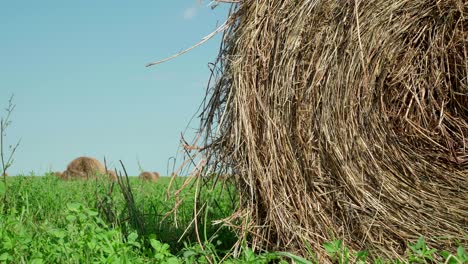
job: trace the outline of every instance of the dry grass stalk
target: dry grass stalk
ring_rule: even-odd
[[[428,243],[435,248],[446,247],[455,239],[467,246],[468,218],[468,54],[468,1],[455,0],[445,1],[411,0],[339,1],[325,0],[309,1],[247,0],[240,3],[232,17],[235,21],[226,32],[215,74],[219,72],[202,114],[202,128],[205,134],[206,144],[202,151],[210,167],[222,170],[227,167],[233,172],[242,198],[239,211],[231,219],[239,228],[251,234],[251,245],[255,248],[287,250],[306,255],[308,244],[322,259],[326,255],[322,247],[323,242],[341,238],[353,251],[365,248],[394,258],[404,255],[406,242],[422,235],[432,239]],[[236,219],[236,215],[247,215],[250,221]],[[431,238],[450,237],[451,241]]]
[[[79,157],[70,162],[66,169],[62,175],[62,179],[66,180],[75,179],[91,179],[95,178],[100,175],[105,175],[106,171],[104,166],[101,162],[94,158],[88,157]]]
[[[145,171],[145,172],[140,173],[139,178],[140,180],[153,182],[157,182],[160,176],[158,172],[149,172]]]

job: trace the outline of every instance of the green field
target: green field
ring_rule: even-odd
[[[167,214],[174,209],[177,202],[173,195],[168,198],[167,193],[170,178],[164,176],[156,183],[141,182],[135,177],[129,177],[130,192],[121,190],[119,186],[106,181],[89,180],[63,181],[50,174],[43,177],[28,176],[7,177],[6,189],[3,181],[0,181],[1,202],[0,207],[0,263],[222,263],[287,263],[293,260],[297,263],[317,263],[312,252],[308,261],[285,252],[265,253],[255,253],[246,246],[242,246],[237,258],[231,257],[230,250],[237,240],[236,235],[227,228],[212,224],[212,221],[227,217],[234,211],[235,191],[232,186],[218,184],[216,188],[205,187],[201,199],[195,204],[194,195],[196,188],[186,189],[178,197],[186,197],[179,206],[176,214]],[[335,263],[368,263],[366,252],[349,252],[340,241],[332,241],[323,246]],[[408,263],[429,263],[436,252],[427,248],[423,240],[411,245],[408,255]],[[468,259],[462,247],[456,253],[440,252],[448,263],[467,263]],[[198,232],[201,244],[198,240],[193,222],[195,205],[208,208],[197,217]],[[186,178],[180,177],[174,182],[172,190],[177,190]],[[385,262],[375,258],[371,263],[406,263],[398,261]]]
[[[176,202],[173,197],[167,198],[167,188],[171,179],[163,176],[157,183],[141,182],[135,177],[129,177],[133,202],[128,202],[117,184],[112,185],[107,181],[63,181],[51,175],[43,177],[7,177],[7,189],[2,187],[0,191],[6,194],[6,199],[0,206],[0,263],[80,263],[87,262],[122,263],[143,263],[152,262],[156,263],[169,260],[178,263],[192,255],[191,261],[198,256],[195,230],[192,223],[194,202],[193,191],[185,191],[180,197],[186,197],[176,214],[168,214],[174,207]],[[223,193],[219,187],[209,195],[219,201],[226,201],[214,203],[198,226],[203,240],[215,237],[212,244],[216,246],[215,251],[221,254],[232,246],[236,238],[234,234],[225,228],[211,225],[211,220],[227,217],[233,210],[223,197]],[[174,183],[174,189],[179,188],[185,178],[178,178]]]

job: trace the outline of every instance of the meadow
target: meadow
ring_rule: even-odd
[[[163,176],[157,184],[142,182],[135,177],[129,177],[129,186],[131,186],[132,204],[125,199],[121,190],[115,182],[112,186],[109,181],[63,181],[52,175],[43,177],[7,177],[7,188],[0,189],[5,195],[5,201],[0,206],[2,213],[0,217],[0,263],[36,263],[40,260],[50,263],[77,263],[101,261],[138,263],[139,262],[149,262],[153,259],[160,261],[190,247],[195,235],[193,227],[187,228],[193,219],[193,195],[186,198],[177,211],[177,220],[173,214],[167,214],[175,207],[175,199],[167,199],[166,191],[170,178]],[[234,239],[234,235],[211,225],[203,228],[207,236],[212,237],[215,232],[221,233],[224,238],[222,242],[217,242],[218,251],[228,248]],[[218,203],[219,208],[211,211],[209,218],[215,219],[225,217],[231,212],[226,203]],[[175,189],[180,184],[181,180],[175,180]],[[213,195],[222,195],[214,191]]]
[[[186,197],[178,206],[177,214],[171,213],[178,202],[173,196],[168,196],[169,177],[161,177],[157,183],[142,182],[135,177],[129,177],[128,185],[131,191],[120,188],[116,183],[112,184],[108,181],[92,180],[63,181],[51,174],[43,176],[28,176],[8,177],[6,186],[1,182],[0,192],[4,199],[0,207],[0,263],[222,263],[287,263],[293,261],[297,263],[318,263],[311,251],[309,260],[284,252],[271,252],[255,253],[245,245],[235,259],[230,253],[231,248],[238,239],[233,231],[219,225],[212,224],[213,221],[227,217],[234,211],[233,186],[219,184],[205,195],[202,201],[194,202],[194,188],[185,189],[180,197]],[[337,263],[367,263],[367,252],[351,252],[338,240],[323,245]],[[410,245],[414,249],[409,252],[408,263],[431,263],[435,250],[428,249],[423,240]],[[466,263],[467,259],[464,250],[461,246],[457,253],[441,252],[447,263]],[[193,220],[194,204],[206,204],[208,209],[202,215],[197,217],[199,241]],[[171,189],[175,190],[180,187],[185,178],[176,178]],[[372,263],[387,263],[376,258]],[[404,263],[397,260],[388,263]]]

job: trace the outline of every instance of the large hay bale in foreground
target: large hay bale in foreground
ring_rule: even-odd
[[[321,245],[328,240],[341,239],[353,250],[367,249],[394,257],[403,255],[407,242],[422,235],[428,238],[431,246],[446,247],[456,240],[467,246],[468,216],[468,60],[468,1],[388,0],[362,1],[320,1],[246,0],[239,4],[225,38],[219,64],[221,73],[210,93],[202,118],[207,140],[205,152],[209,166],[223,170],[225,165],[234,172],[242,197],[241,212],[234,214],[232,221],[245,225],[239,230],[251,232],[251,245],[255,248],[287,250],[306,255],[308,245],[322,258],[326,255]],[[249,222],[245,219],[234,219],[240,215],[249,215]]]
[[[90,179],[95,178],[100,175],[105,175],[106,171],[104,166],[101,162],[94,158],[88,157],[79,157],[70,162],[66,169],[62,175],[62,179],[68,180],[73,179]]]
[[[141,173],[140,172],[139,178],[140,180],[153,182],[157,182],[160,176],[158,172],[151,172],[145,171]]]

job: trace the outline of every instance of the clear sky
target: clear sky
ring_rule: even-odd
[[[48,171],[62,171],[73,158],[85,155],[101,159],[105,156],[111,165],[118,165],[119,160],[123,161],[131,175],[139,174],[138,161],[145,170],[158,171],[165,176],[168,159],[177,153],[180,137],[202,101],[210,73],[207,63],[215,61],[221,36],[212,39],[203,45],[180,57],[160,65],[146,68],[144,64],[170,56],[198,42],[225,21],[229,5],[221,5],[212,10],[208,5],[210,1],[190,0],[161,1],[157,0],[124,1],[120,0],[91,0],[69,1],[56,0],[26,1],[12,1],[0,0],[0,106],[2,110],[7,106],[8,99],[13,93],[16,108],[12,116],[13,123],[7,132],[7,139],[9,144],[22,140],[9,174],[28,174],[32,171],[39,176]],[[191,123],[187,137],[191,137],[198,124],[197,119]]]

